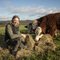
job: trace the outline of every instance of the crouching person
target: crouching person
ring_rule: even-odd
[[[13,48],[11,53],[15,56],[17,52],[18,48],[19,47],[24,49],[24,44],[20,41],[22,41],[21,37],[22,35],[25,39],[26,37],[26,35],[25,34],[21,34],[19,30],[19,20],[20,20],[18,16],[14,15],[16,16],[13,16],[12,21],[6,25],[5,32],[5,42],[9,45],[13,45]]]

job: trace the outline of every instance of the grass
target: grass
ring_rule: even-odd
[[[28,33],[28,29],[24,27],[26,25],[20,25],[19,28],[20,32],[24,34],[27,34]]]
[[[53,39],[55,44],[57,45],[57,49],[55,51],[49,50],[48,50],[44,53],[38,53],[34,52],[30,57],[25,56],[27,57],[22,57],[22,60],[60,60],[60,36],[59,38],[55,38],[55,36]],[[1,43],[4,39],[5,33],[5,27],[0,27],[0,41]],[[28,29],[24,27],[26,25],[20,25],[19,28],[20,32],[24,34],[28,34]],[[0,60],[13,60],[14,57],[10,56],[7,57],[3,56],[1,58],[0,56]],[[32,34],[30,35],[34,36],[34,34]]]
[[[5,31],[5,27],[0,27],[0,43],[3,39],[4,41]]]

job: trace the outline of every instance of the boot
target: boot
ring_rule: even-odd
[[[18,51],[12,51],[12,55],[16,56],[17,52]]]
[[[25,48],[23,43],[22,42],[22,38],[20,38],[19,48],[23,48],[24,49]]]
[[[23,43],[22,42],[19,44],[19,48],[23,48],[24,49],[25,48]]]

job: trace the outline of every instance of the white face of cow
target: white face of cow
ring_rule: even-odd
[[[40,33],[42,33],[42,28],[41,27],[37,27],[37,29],[35,31],[35,41],[37,41],[44,35]]]
[[[32,24],[32,29],[36,29],[38,25],[36,24],[38,23],[37,19],[33,21]]]

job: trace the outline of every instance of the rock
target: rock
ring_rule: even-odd
[[[5,55],[6,57],[9,53],[9,50],[7,49],[3,49],[1,46],[0,49],[0,56]]]
[[[1,48],[0,46],[0,51],[3,50],[2,46]]]
[[[22,49],[18,51],[16,57],[16,59],[20,57],[29,56],[30,56],[32,52],[33,51]]]
[[[32,36],[28,34],[28,35],[25,40],[25,49],[29,50],[33,50],[33,49],[35,42],[32,37]]]
[[[39,51],[44,50],[43,51],[48,49],[51,50],[55,50],[56,49],[56,45],[52,42],[52,39],[50,35],[48,34],[46,34],[42,37],[41,38],[36,44],[35,42],[35,50],[39,52]],[[36,46],[37,44],[37,48]],[[41,49],[42,50],[40,50],[40,49]]]
[[[41,48],[37,46],[35,46],[35,51],[39,52],[43,52],[45,51]]]
[[[50,34],[45,34],[40,40],[40,42],[44,43],[49,42],[49,43],[52,42],[52,39]]]

